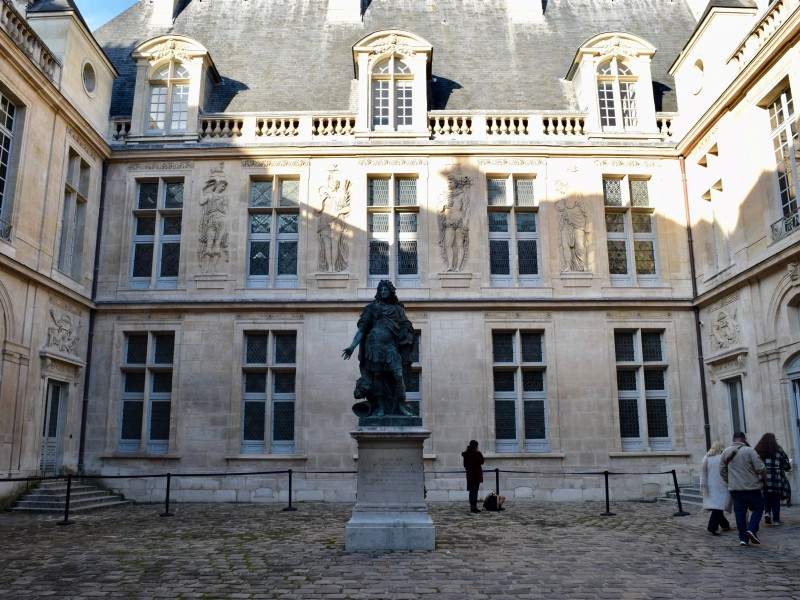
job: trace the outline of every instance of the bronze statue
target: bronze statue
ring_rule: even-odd
[[[359,360],[360,374],[353,396],[360,401],[353,406],[353,411],[362,420],[371,417],[415,417],[412,409],[406,402],[406,389],[404,377],[411,365],[414,340],[414,330],[405,313],[403,304],[398,300],[394,285],[389,280],[383,280],[378,283],[375,299],[363,309],[358,322],[358,330],[350,346],[342,351],[343,359],[348,360],[359,345]]]

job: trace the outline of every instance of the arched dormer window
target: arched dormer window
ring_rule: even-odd
[[[638,125],[637,98],[636,88],[637,78],[621,58],[614,57],[600,63],[597,69],[597,86],[600,115],[600,124],[603,129],[611,128],[636,129]]]
[[[392,56],[374,65],[371,75],[371,120],[373,128],[390,130],[408,128],[413,125],[413,74],[411,70],[399,57]]]
[[[358,93],[358,112],[356,120],[356,134],[380,137],[428,137],[427,111],[428,107],[428,85],[432,45],[412,32],[396,30],[384,30],[368,35],[353,46],[353,56]]]
[[[190,75],[188,70],[181,62],[172,61],[154,68],[149,79],[150,87],[150,100],[148,114],[147,130],[158,132],[185,132],[187,128],[189,100]]]

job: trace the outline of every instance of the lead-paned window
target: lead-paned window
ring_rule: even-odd
[[[664,356],[662,331],[644,330],[615,330],[614,335],[620,435],[623,450],[639,450],[644,448],[646,439],[650,449],[667,450],[672,448],[669,404],[666,385],[667,364]]]
[[[598,96],[598,104],[601,127],[605,130],[632,130],[638,128],[637,87],[637,78],[629,67],[620,58],[614,57],[599,64],[596,71]]]
[[[87,162],[83,160],[79,154],[73,150],[69,148],[65,179],[58,262],[58,269],[78,281],[81,281],[84,246],[85,223],[91,177],[91,171]]]
[[[418,180],[415,176],[397,175],[381,177],[375,176],[369,178],[367,187],[368,261],[368,270],[369,282],[371,286],[383,279],[391,279],[399,286],[417,286],[419,281],[419,216]]]
[[[10,238],[11,222],[11,200],[10,196],[11,186],[10,182],[12,165],[12,148],[14,144],[15,121],[17,117],[17,108],[6,95],[0,92],[0,239],[6,239]]]
[[[797,195],[799,170],[798,169],[798,154],[800,150],[800,140],[798,136],[798,121],[794,111],[791,90],[787,85],[768,106],[771,134],[776,164],[776,174],[780,205],[783,222],[776,225],[779,229],[775,237],[780,237],[793,231],[800,227],[798,220],[798,200]]]
[[[251,181],[248,214],[248,244],[247,281],[248,287],[258,288],[273,287],[290,288],[298,285],[299,218],[299,179],[276,177]]]
[[[496,452],[544,452],[549,450],[547,419],[546,367],[543,344],[544,336],[543,331],[513,330],[492,330],[493,379],[493,396],[494,400]]]
[[[650,182],[646,178],[630,176],[604,176],[603,185],[609,271],[612,284],[619,285],[651,285],[657,280],[656,240],[654,214],[650,199]]]
[[[492,175],[487,178],[487,192],[490,274],[492,285],[501,286],[534,286],[539,280],[539,236],[537,204],[535,190],[535,177],[526,175]]]
[[[160,454],[168,452],[170,439],[175,339],[175,332],[130,332],[125,334],[125,345],[122,366],[122,396],[120,419],[119,450],[127,452],[146,452]]]
[[[748,431],[745,417],[744,404],[742,389],[742,381],[741,377],[736,377],[731,379],[726,380],[725,383],[727,390],[729,407],[731,419],[732,433]]]
[[[410,129],[413,123],[413,75],[409,67],[398,57],[392,56],[379,62],[372,67],[370,88],[371,92],[371,122],[374,130],[395,130]]]
[[[243,388],[241,422],[241,453],[293,453],[295,449],[295,423],[297,335],[295,331],[260,331],[244,333]]]
[[[138,288],[176,288],[180,267],[182,220],[182,211],[184,199],[184,184],[182,180],[162,179],[138,180],[135,205],[133,211],[133,230],[130,269],[130,286]]]

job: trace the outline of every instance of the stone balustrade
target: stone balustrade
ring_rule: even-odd
[[[59,87],[61,82],[62,66],[60,62],[50,51],[44,43],[28,24],[24,18],[16,9],[10,0],[0,0],[0,30],[4,31],[11,39],[55,86]]]
[[[455,137],[472,135],[472,117],[465,115],[430,114],[428,129],[432,138],[439,138],[449,136]]]
[[[671,138],[673,134],[673,120],[677,117],[677,113],[656,113],[656,125],[659,132],[664,138]]]
[[[353,136],[356,125],[356,120],[354,115],[341,115],[339,116],[324,116],[314,117],[312,121],[312,136]]]
[[[201,139],[212,138],[233,138],[242,136],[242,132],[244,125],[243,119],[237,117],[208,115],[200,118],[199,136]]]
[[[111,119],[111,129],[110,131],[111,139],[118,142],[125,142],[130,134],[131,124],[131,118],[124,118],[116,117]]]
[[[586,115],[582,113],[494,114],[479,115],[431,112],[429,116],[428,130],[432,139],[436,140],[459,139],[486,140],[516,139],[543,140],[544,138],[586,136],[585,126]]]
[[[256,119],[256,136],[263,137],[295,137],[299,135],[300,131],[300,119],[291,117],[260,117]]]
[[[542,116],[542,133],[547,136],[581,136],[585,135],[585,124],[586,116],[582,114],[578,115],[574,114],[547,114]]]
[[[767,42],[772,38],[775,33],[797,10],[800,6],[800,0],[774,0],[767,9],[764,15],[745,38],[741,44],[734,52],[729,60],[735,62],[739,70],[744,68]]]

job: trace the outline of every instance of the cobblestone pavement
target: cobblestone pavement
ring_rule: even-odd
[[[56,518],[0,513],[0,598],[214,598],[361,599],[370,600],[428,598],[440,600],[535,598],[682,598],[732,598],[765,599],[800,598],[800,509],[786,509],[783,527],[763,526],[761,547],[740,548],[734,531],[714,538],[704,531],[706,515],[694,508],[690,517],[673,518],[671,504],[618,503],[612,506],[618,516],[601,518],[601,503],[513,504],[503,513],[468,514],[463,504],[432,504],[431,511],[437,530],[437,551],[347,555],[344,550],[344,526],[350,514],[350,505],[302,504],[296,513],[283,513],[277,505],[177,505],[174,518],[159,518],[160,506],[142,505],[77,516],[71,527],[56,527]]]

